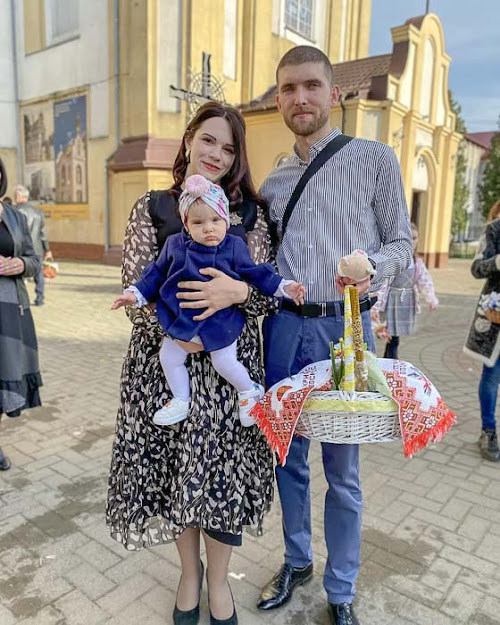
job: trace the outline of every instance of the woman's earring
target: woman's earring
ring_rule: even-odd
[[[190,148],[186,148],[185,155],[185,157],[188,164],[190,161]]]

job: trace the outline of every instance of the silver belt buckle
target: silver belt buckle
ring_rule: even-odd
[[[327,304],[324,302],[322,302],[321,305],[321,312],[320,317],[326,317],[327,315]]]

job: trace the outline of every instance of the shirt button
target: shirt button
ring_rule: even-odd
[[[308,247],[310,248],[308,249],[312,249],[313,247],[313,246],[311,243]]]
[[[310,212],[313,210],[312,207],[310,207],[307,209],[309,213]]]
[[[310,281],[309,284],[312,285],[314,284],[314,281]]]

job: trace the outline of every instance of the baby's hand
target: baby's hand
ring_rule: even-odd
[[[294,302],[295,304],[300,305],[304,305],[304,296],[306,292],[306,289],[302,283],[293,282],[284,287],[284,290],[290,297]]]
[[[428,307],[430,311],[433,311],[437,309],[438,305],[436,302],[432,302],[428,304]]]
[[[111,310],[115,310],[127,305],[132,305],[137,302],[137,298],[133,293],[129,292],[125,292],[120,296],[115,299],[111,307]]]

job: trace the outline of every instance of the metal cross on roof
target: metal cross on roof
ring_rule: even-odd
[[[223,82],[216,79],[211,72],[211,55],[206,52],[202,52],[202,72],[193,72],[190,68],[188,71],[188,89],[179,88],[172,85],[170,87],[170,95],[178,100],[185,101],[188,107],[189,117],[192,118],[199,107],[203,104],[210,101],[216,101],[225,102],[224,88]]]

